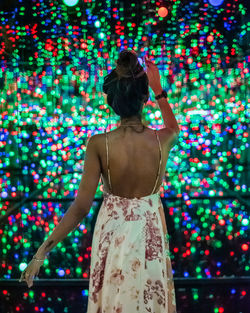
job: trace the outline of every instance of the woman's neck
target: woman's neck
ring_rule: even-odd
[[[131,125],[142,125],[142,122],[140,118],[136,117],[133,117],[129,118],[122,118],[120,121],[120,125],[122,126],[129,125],[133,124]]]

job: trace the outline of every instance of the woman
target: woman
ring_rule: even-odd
[[[67,236],[89,212],[101,176],[103,181],[104,189],[104,199],[98,214],[93,236],[92,245],[89,288],[88,307],[87,313],[116,312],[139,312],[176,313],[176,308],[174,284],[173,280],[167,228],[159,191],[162,182],[169,153],[179,132],[178,123],[166,99],[166,94],[161,87],[159,71],[154,63],[145,58],[146,73],[138,61],[137,54],[132,50],[124,50],[120,52],[116,68],[105,77],[103,90],[107,95],[107,103],[121,119],[119,127],[107,133],[94,135],[88,141],[85,158],[84,169],[77,196],[63,218],[49,237],[40,247],[20,278],[27,281],[28,286],[32,286],[34,276],[37,275],[46,255],[56,244]],[[149,95],[149,85],[154,92],[161,110],[165,127],[157,131],[147,127],[141,122],[142,105],[147,102]]]

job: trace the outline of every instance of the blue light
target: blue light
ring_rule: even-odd
[[[7,192],[3,191],[1,194],[1,196],[2,198],[6,198],[8,196]]]
[[[61,269],[61,270],[58,271],[58,275],[62,277],[63,276],[65,275],[65,271]]]
[[[82,296],[88,296],[88,290],[82,290]]]
[[[218,6],[222,4],[224,0],[209,0],[209,3],[214,6]]]
[[[138,60],[141,66],[143,66],[144,65],[143,60],[139,57],[138,56]]]

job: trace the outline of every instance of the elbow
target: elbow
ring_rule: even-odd
[[[178,136],[180,132],[180,128],[177,123],[176,126],[168,128],[172,131],[172,132],[177,134]]]
[[[76,200],[78,199],[75,199],[72,205],[74,208],[74,212],[77,217],[81,219],[89,214],[90,209],[88,205],[82,205],[82,202],[80,205],[79,202]]]
[[[178,124],[177,122],[174,128],[174,130],[178,135],[180,132],[180,128]]]

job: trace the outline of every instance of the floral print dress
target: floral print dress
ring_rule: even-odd
[[[159,192],[151,194],[147,196],[138,198],[127,198],[118,196],[104,190],[104,198],[97,217],[92,242],[89,289],[87,313],[144,313],[148,312],[153,313],[176,313],[175,291],[172,270],[169,248],[168,233],[164,234],[163,227],[159,210],[162,205]]]

